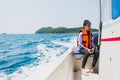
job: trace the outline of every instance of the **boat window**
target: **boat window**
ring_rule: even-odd
[[[119,17],[120,15],[120,0],[112,0],[112,19],[115,19]]]

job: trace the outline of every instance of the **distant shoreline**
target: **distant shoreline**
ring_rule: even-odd
[[[76,27],[72,28],[60,27],[55,28],[49,27],[43,27],[39,29],[34,33],[37,34],[42,34],[49,33],[53,34],[56,33],[54,34],[61,33],[77,33],[83,28],[81,27]],[[92,32],[95,32],[99,30],[97,29],[93,29],[92,27]]]

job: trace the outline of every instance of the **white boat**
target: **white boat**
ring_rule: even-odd
[[[43,67],[41,68],[45,70],[42,71],[43,74],[39,76],[41,76],[41,80],[120,80],[119,72],[120,72],[120,52],[119,50],[120,46],[120,16],[120,6],[117,6],[120,4],[120,0],[100,0],[100,24],[99,33],[100,33],[99,37],[100,51],[100,55],[99,60],[97,64],[96,69],[98,69],[99,73],[100,74],[90,74],[89,76],[85,76],[81,75],[80,68],[81,64],[80,63],[82,59],[81,57],[80,59],[80,55],[77,55],[77,58],[73,56],[72,57],[71,50],[72,49],[70,49],[61,56],[60,56],[58,60],[51,62],[50,62]],[[91,65],[92,59],[94,57],[90,56],[88,61],[87,64],[86,69],[89,69]],[[77,65],[77,72],[74,72],[75,65]],[[35,80],[37,80],[36,76],[34,79]],[[99,62],[99,66],[98,64]]]

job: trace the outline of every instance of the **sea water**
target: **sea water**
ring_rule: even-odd
[[[55,60],[65,53],[65,51],[67,51],[69,49],[70,45],[75,44],[74,40],[73,40],[76,36],[76,34],[0,34],[0,80],[23,80],[31,74],[31,75],[35,75],[36,74],[32,74],[32,70],[38,70],[34,68],[37,68],[43,65],[43,64],[47,64],[47,63]]]

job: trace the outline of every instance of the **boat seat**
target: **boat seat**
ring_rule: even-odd
[[[80,70],[82,66],[82,61],[84,56],[81,52],[80,54],[80,51],[74,51],[73,53],[73,57],[74,67],[74,71]],[[86,67],[84,68],[89,69],[91,68],[91,64],[93,59],[93,56],[95,55],[91,54],[88,59],[87,64],[86,62]]]
[[[77,56],[78,55],[80,57],[76,57],[76,60],[79,60],[85,56],[79,51],[81,50],[76,50],[74,51],[73,52],[73,56]],[[95,55],[92,54],[88,57],[93,57]]]

